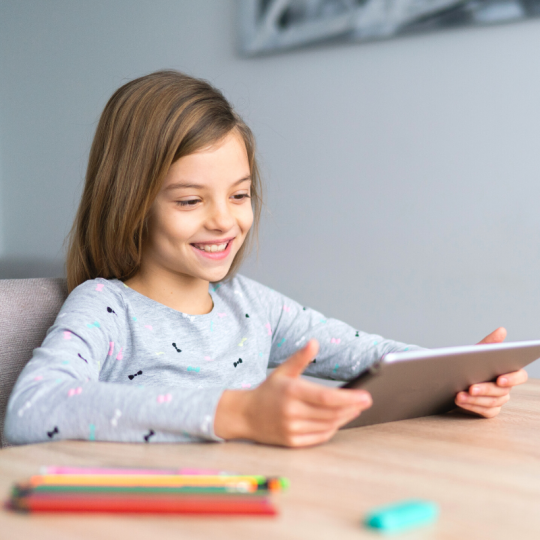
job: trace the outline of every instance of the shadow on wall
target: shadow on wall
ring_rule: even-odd
[[[15,279],[38,278],[42,277],[51,278],[60,277],[65,278],[64,261],[44,259],[40,258],[18,257],[0,257],[0,279]]]

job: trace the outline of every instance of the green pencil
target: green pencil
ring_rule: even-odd
[[[65,485],[47,485],[33,486],[26,484],[16,484],[12,489],[12,497],[20,497],[35,493],[118,493],[127,494],[131,493],[152,494],[241,494],[248,495],[251,493],[260,493],[269,491],[261,486],[255,491],[247,491],[244,487],[228,486],[182,486],[176,487],[172,486],[111,486]]]

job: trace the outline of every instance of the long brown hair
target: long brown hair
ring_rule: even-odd
[[[109,100],[100,118],[91,148],[83,193],[73,225],[66,239],[69,243],[66,260],[68,293],[86,280],[98,277],[126,280],[136,274],[141,264],[142,246],[147,230],[147,218],[152,204],[171,165],[180,158],[212,145],[219,141],[234,129],[241,135],[246,147],[252,179],[251,198],[254,217],[253,225],[223,280],[228,280],[237,272],[251,248],[253,236],[258,240],[258,230],[263,198],[263,188],[255,155],[255,139],[250,129],[233,109],[221,92],[207,82],[173,70],[155,72],[129,82],[118,89]]]

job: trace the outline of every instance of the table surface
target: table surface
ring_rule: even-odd
[[[62,441],[0,449],[0,498],[7,500],[12,484],[39,473],[41,465],[175,467],[208,467],[248,474],[282,475],[292,480],[289,490],[274,496],[279,512],[278,517],[210,517],[162,516],[18,514],[0,509],[0,538],[54,540],[79,538],[98,539],[198,538],[241,539],[337,539],[382,538],[378,534],[363,527],[361,521],[366,512],[376,506],[410,498],[420,498],[435,501],[440,505],[441,514],[437,524],[399,535],[400,539],[531,539],[540,537],[540,378],[513,389],[510,400],[498,417],[489,420],[458,414],[428,417],[340,431],[330,442],[320,446],[302,449],[290,449],[240,442],[193,444],[134,444],[76,441]]]

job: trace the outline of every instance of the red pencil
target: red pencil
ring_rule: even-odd
[[[133,513],[230,515],[276,515],[277,511],[268,497],[251,495],[228,496],[175,496],[159,495],[155,496],[101,495],[72,495],[32,494],[28,496],[11,498],[10,509],[27,512],[64,512]]]

